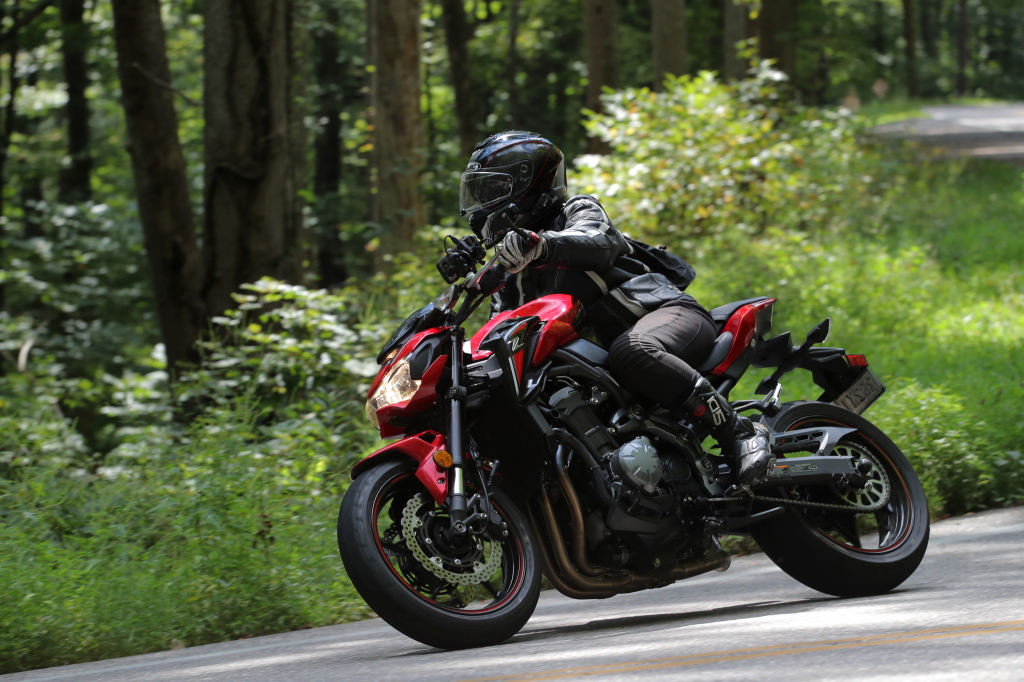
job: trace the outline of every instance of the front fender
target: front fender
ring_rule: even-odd
[[[361,460],[352,467],[351,476],[353,480],[374,465],[386,461],[408,457],[419,463],[416,476],[438,504],[445,504],[447,497],[447,486],[448,478],[446,470],[438,466],[433,458],[434,453],[445,448],[445,439],[443,435],[434,431],[425,431],[419,434],[396,441],[387,445]]]

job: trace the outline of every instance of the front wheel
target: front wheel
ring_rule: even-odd
[[[398,631],[422,643],[442,649],[457,649],[497,644],[516,634],[526,623],[536,607],[540,590],[540,575],[534,543],[523,515],[502,491],[490,491],[491,503],[502,520],[490,529],[453,544],[447,537],[448,513],[434,502],[415,477],[416,465],[410,460],[384,462],[356,478],[343,500],[338,519],[338,539],[341,556],[352,583],[371,608]]]
[[[872,463],[865,488],[853,489],[837,483],[777,488],[770,496],[790,500],[834,505],[835,509],[787,504],[786,514],[751,526],[751,534],[772,561],[792,577],[814,590],[841,597],[867,596],[888,592],[902,583],[916,570],[926,551],[929,535],[928,507],[922,486],[908,459],[885,434],[863,417],[835,405],[817,402],[790,403],[770,423],[772,430],[777,433],[799,429],[830,426],[858,429],[839,441],[832,454],[867,459]],[[883,507],[862,513],[856,511],[857,506],[871,510],[887,499]]]

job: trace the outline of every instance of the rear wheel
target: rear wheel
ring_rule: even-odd
[[[354,586],[372,609],[400,632],[425,644],[447,650],[497,644],[516,634],[532,615],[539,597],[540,574],[528,525],[519,510],[501,491],[491,491],[489,497],[501,520],[490,524],[492,530],[473,535],[466,541],[451,544],[445,532],[449,525],[446,509],[436,505],[415,476],[416,466],[411,460],[385,462],[358,476],[345,496],[338,518],[338,539],[341,556]]]
[[[888,437],[863,417],[834,405],[816,402],[789,403],[771,422],[772,430],[777,433],[799,429],[827,426],[854,428],[858,431],[843,437],[832,454],[871,461],[865,487],[855,489],[839,484],[785,487],[761,494],[785,499],[864,508],[866,512],[787,505],[786,514],[751,526],[751,533],[761,548],[785,572],[807,586],[824,593],[845,597],[873,595],[890,591],[905,581],[917,568],[925,554],[929,535],[929,523],[927,503],[921,483],[906,457]],[[882,507],[874,510],[882,500],[887,500]]]

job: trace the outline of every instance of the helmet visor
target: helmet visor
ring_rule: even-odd
[[[532,166],[527,160],[509,166],[493,168],[468,170],[462,174],[460,190],[460,209],[463,214],[495,206],[515,193],[521,192],[528,187],[533,177]]]
[[[564,158],[559,163],[552,182],[551,189],[556,190],[566,188],[566,178],[565,163]]]

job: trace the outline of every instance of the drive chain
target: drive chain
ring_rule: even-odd
[[[889,502],[887,497],[882,501],[873,505],[867,506],[844,505],[831,503],[823,503],[771,497],[752,495],[752,499],[755,501],[767,502],[775,504],[783,504],[792,506],[817,508],[862,513],[868,513],[876,511],[884,507]]]

